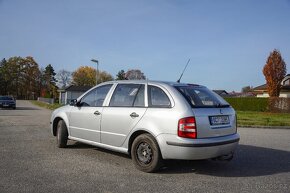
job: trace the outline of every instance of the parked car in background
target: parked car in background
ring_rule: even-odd
[[[134,164],[139,170],[146,172],[153,172],[159,169],[162,165],[164,159],[199,160],[203,159],[216,158],[231,160],[240,138],[237,132],[236,115],[235,110],[223,99],[215,93],[203,86],[199,85],[172,82],[150,81],[113,81],[107,82],[97,85],[75,100],[69,105],[57,109],[52,113],[51,120],[51,129],[52,133],[57,139],[57,145],[61,148],[66,147],[68,139],[74,140],[103,148],[128,154],[131,156]]]
[[[14,98],[9,96],[0,96],[0,108],[9,108],[16,109],[16,102]]]

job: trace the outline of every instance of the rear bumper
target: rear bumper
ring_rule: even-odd
[[[223,145],[230,144],[234,143],[239,142],[239,138],[231,140],[217,142],[207,143],[201,143],[193,144],[183,143],[169,142],[167,141],[168,146],[169,145],[183,147],[210,147]]]
[[[0,104],[0,108],[15,108],[16,106],[16,104]]]
[[[200,139],[187,139],[178,137],[175,135],[167,134],[163,134],[156,137],[159,144],[163,159],[172,159],[191,160],[208,159],[230,154],[234,152],[238,144],[240,138],[239,134],[235,134],[226,136],[210,138]]]

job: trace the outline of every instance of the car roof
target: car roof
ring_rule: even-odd
[[[199,86],[203,87],[202,85],[187,83],[181,83],[169,81],[165,81],[149,80],[113,80],[115,81],[103,82],[106,83],[130,83],[134,84],[132,83],[147,84],[145,83],[150,84],[155,84],[160,85],[164,84],[172,86],[195,86],[199,87]]]

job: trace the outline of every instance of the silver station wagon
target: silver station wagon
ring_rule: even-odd
[[[171,82],[151,81],[110,81],[98,85],[89,90],[76,100],[74,100],[68,105],[57,109],[52,113],[51,120],[51,129],[53,134],[57,139],[57,145],[61,148],[66,147],[68,139],[73,140],[119,152],[125,153],[130,155],[136,168],[145,172],[153,172],[159,169],[162,165],[164,159],[197,160],[213,158],[217,158],[227,160],[231,160],[240,138],[239,134],[237,133],[236,114],[233,108],[222,98],[205,87],[200,85]]]

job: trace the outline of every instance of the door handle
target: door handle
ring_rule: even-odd
[[[94,114],[96,115],[100,115],[102,114],[98,111],[95,111]]]
[[[136,113],[134,112],[129,115],[133,118],[138,117],[140,116]]]

